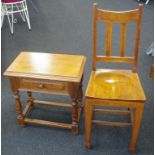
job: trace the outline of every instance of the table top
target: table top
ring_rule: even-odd
[[[4,75],[8,76],[23,77],[35,78],[42,79],[57,80],[59,81],[80,82],[83,73],[86,60],[86,57],[81,55],[77,55],[57,54],[48,53],[28,52],[21,52],[5,72]]]

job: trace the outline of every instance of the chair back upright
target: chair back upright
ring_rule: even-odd
[[[137,72],[138,55],[140,40],[141,25],[142,19],[143,5],[141,4],[140,3],[138,9],[126,11],[113,11],[105,10],[97,8],[97,3],[93,4],[93,45],[92,49],[93,53],[93,64],[92,68],[95,72],[96,68],[96,63],[99,62],[111,62],[128,63],[133,64],[133,72]],[[125,56],[126,42],[126,38],[127,24],[130,22],[136,22],[136,35],[135,40],[134,55],[130,57],[129,56]],[[97,54],[97,32],[98,22],[100,22],[101,21],[106,22],[106,39],[105,54],[104,56],[98,55]],[[120,51],[119,56],[112,56],[111,54],[111,50],[112,30],[112,24],[115,23],[120,23],[121,25],[120,44]]]

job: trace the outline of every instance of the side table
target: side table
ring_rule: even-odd
[[[9,78],[11,89],[14,95],[17,115],[17,120],[20,126],[24,127],[26,123],[34,124],[51,126],[71,129],[73,134],[78,134],[78,129],[81,112],[83,107],[82,100],[83,95],[82,90],[82,86],[83,74],[86,60],[85,56],[76,55],[58,54],[45,53],[25,52],[21,52],[5,72],[4,74]],[[49,106],[55,106],[68,108],[72,108],[72,122],[71,124],[55,122],[30,118],[26,117],[26,114],[31,107],[35,104],[41,104]],[[45,101],[37,100],[32,97],[32,92],[47,93],[62,95],[69,95],[72,101],[72,104],[60,103]],[[20,100],[20,91],[27,91],[28,98],[27,103],[23,110]]]

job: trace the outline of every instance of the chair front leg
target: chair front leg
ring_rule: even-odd
[[[86,99],[85,115],[85,125],[86,139],[85,147],[89,149],[91,148],[91,134],[92,120],[92,106],[90,102]]]
[[[139,103],[139,106],[138,104],[135,110],[134,119],[132,128],[131,139],[129,149],[130,152],[136,152],[136,145],[138,136],[141,123],[142,116],[144,107],[144,103]]]

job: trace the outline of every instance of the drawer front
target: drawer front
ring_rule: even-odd
[[[20,79],[20,89],[31,90],[37,91],[40,92],[57,93],[67,93],[67,84],[65,82],[53,81],[37,80],[31,79],[27,79],[23,78],[25,79]]]

